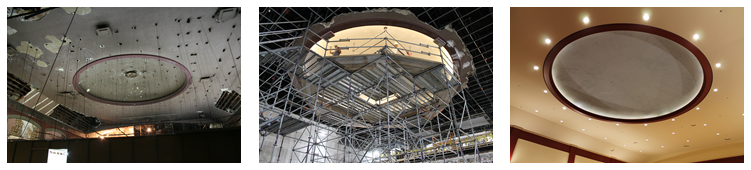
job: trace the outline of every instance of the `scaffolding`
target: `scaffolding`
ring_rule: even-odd
[[[463,129],[465,122],[473,126],[472,119],[483,115],[472,114],[468,109],[462,84],[448,55],[442,49],[442,44],[430,42],[413,42],[397,39],[392,36],[349,38],[330,41],[330,36],[317,34],[309,29],[311,20],[304,21],[263,23],[259,27],[277,31],[260,32],[260,36],[277,38],[261,38],[259,47],[262,51],[259,56],[260,89],[259,110],[260,156],[269,162],[329,163],[354,162],[388,163],[443,162],[453,158],[475,162],[487,162],[488,158],[482,159],[481,148],[492,148],[492,133],[475,131],[475,128]],[[405,57],[420,55],[440,57],[441,62],[424,70],[405,68]],[[345,46],[330,49],[329,44],[342,41],[366,41],[359,46]],[[312,42],[312,36],[319,37],[324,45],[316,44],[312,47],[292,46],[293,42]],[[397,43],[421,46],[431,50],[415,50],[398,47]],[[289,44],[285,47],[273,49],[265,45],[280,42]],[[292,152],[288,159],[281,160],[282,152]],[[307,28],[300,28],[294,23],[307,23]],[[290,148],[284,148],[284,141],[293,142]],[[362,64],[343,63],[357,59]],[[346,50],[333,56],[333,51]]]

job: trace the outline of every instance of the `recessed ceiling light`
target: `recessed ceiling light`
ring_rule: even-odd
[[[562,123],[564,121],[561,120],[560,122]]]
[[[689,142],[689,140],[686,141]]]
[[[649,14],[645,14],[644,13],[643,18],[645,21],[649,20],[649,16],[650,18]]]
[[[583,22],[586,23],[584,24],[589,23],[589,18],[588,17],[584,17]]]
[[[719,90],[715,88],[714,91],[715,92],[717,92]]]
[[[550,42],[552,41],[548,38],[549,39],[545,39],[545,43],[548,44],[552,43]]]
[[[619,124],[616,124],[616,126],[619,126]]]
[[[663,148],[664,148],[664,146],[660,146]]]
[[[535,110],[535,112],[538,112],[538,110]]]
[[[566,107],[564,105],[563,110],[566,110]]]
[[[707,126],[707,124],[704,124],[704,126]]]
[[[532,67],[535,69],[533,70],[538,70],[540,68],[537,66]]]
[[[648,139],[645,140],[648,141]]]
[[[642,150],[639,151],[642,152]]]
[[[672,121],[675,121],[675,119],[672,119]]]
[[[644,124],[644,126],[649,126],[646,124]]]
[[[675,132],[672,132],[672,134],[675,134]]]
[[[606,139],[607,139],[607,137],[603,138]]]
[[[585,131],[585,129],[582,129],[582,131]]]
[[[627,146],[625,144],[622,146]]]
[[[720,68],[718,67],[721,67],[721,63],[718,63],[717,62],[716,67]]]
[[[546,90],[542,91],[545,93],[548,93],[548,91]]]
[[[699,35],[698,34],[694,34],[693,37],[696,41],[699,37]]]
[[[698,108],[697,106],[696,110],[700,110],[699,106]]]
[[[588,120],[591,120],[591,118],[588,118]]]
[[[717,135],[720,135],[720,133],[717,133]]]

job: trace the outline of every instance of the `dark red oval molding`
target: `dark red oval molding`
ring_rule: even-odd
[[[74,76],[72,81],[76,90],[80,94],[87,98],[98,102],[115,105],[130,106],[142,105],[146,105],[161,102],[175,97],[180,94],[187,89],[190,85],[192,81],[192,76],[187,68],[183,65],[178,62],[171,59],[154,55],[140,54],[126,54],[122,55],[119,55],[103,58],[87,64],[78,70]],[[186,80],[183,84],[180,89],[168,95],[155,99],[145,101],[129,102],[114,101],[100,98],[89,94],[84,90],[80,86],[77,82],[81,73],[91,67],[97,64],[107,61],[118,59],[122,59],[125,58],[142,58],[153,59],[166,62],[174,65],[178,67],[183,71],[186,76]]]
[[[650,26],[635,24],[610,24],[595,26],[578,31],[568,36],[557,43],[548,54],[544,62],[543,69],[543,78],[552,95],[563,104],[576,112],[592,118],[605,121],[625,123],[648,123],[661,121],[673,118],[683,114],[695,107],[707,96],[711,88],[713,77],[711,65],[705,55],[694,45],[682,37],[666,30]],[[700,92],[687,104],[681,108],[673,112],[661,116],[644,119],[621,119],[604,116],[590,112],[576,106],[565,98],[559,91],[554,82],[552,76],[552,65],[559,52],[566,46],[574,41],[586,36],[607,31],[637,31],[657,35],[673,41],[679,44],[691,52],[697,59],[701,65],[704,78]]]

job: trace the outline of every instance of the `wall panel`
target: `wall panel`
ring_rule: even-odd
[[[22,142],[16,142],[16,149],[14,154],[14,158],[13,162],[16,163],[29,163],[31,154],[32,142],[26,141]]]
[[[110,161],[110,143],[111,139],[107,138],[105,139],[99,139],[89,140],[89,159],[88,159],[90,163],[109,163]]]
[[[150,136],[148,137],[137,137],[133,138],[134,146],[134,162],[139,163],[154,163],[159,162],[158,159],[157,145],[156,136]]]
[[[186,162],[210,162],[209,152],[208,148],[209,146],[207,141],[208,139],[206,133],[195,133],[193,134],[186,134],[182,135],[183,153],[185,163]]]
[[[87,139],[81,139],[79,140],[71,140],[69,141],[68,156],[67,162],[70,163],[86,163],[88,162],[89,144],[89,140]]]
[[[569,154],[566,152],[541,145],[523,139],[519,139],[517,143],[515,148],[513,157],[511,159],[511,163],[567,163]]]
[[[183,163],[183,156],[181,140],[181,136],[174,135],[172,136],[157,136],[157,144],[159,155],[158,159],[160,163]]]
[[[33,163],[46,163],[47,161],[48,150],[50,143],[51,142],[45,141],[34,141],[33,144],[31,152],[31,158],[30,162]]]
[[[134,145],[133,140],[135,138],[112,138],[108,140],[110,140],[111,154],[111,162],[114,163],[134,163],[133,146]]]

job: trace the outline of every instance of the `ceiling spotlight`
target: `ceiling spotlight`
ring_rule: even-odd
[[[588,118],[588,120],[591,120],[591,118]]]
[[[663,148],[664,148],[664,146],[660,146]]]
[[[548,93],[548,91],[546,90],[542,91],[545,93]]]
[[[562,123],[564,121],[561,120],[560,122]]]
[[[648,139],[645,140],[648,141]]]
[[[627,146],[625,144],[622,146]]]
[[[538,70],[540,68],[537,66],[532,67],[535,69],[533,70]]]
[[[697,106],[696,110],[700,110],[699,106],[698,108]]]
[[[698,34],[694,34],[693,37],[696,41],[699,37],[699,35]]]
[[[689,142],[689,140],[686,141]]]
[[[607,139],[607,137],[603,138],[606,139]]]
[[[589,18],[587,17],[586,16],[583,20],[583,22],[586,23],[584,24],[589,23]]]
[[[707,124],[704,124],[704,126],[707,126]]]
[[[675,119],[672,119],[672,121],[675,121]]]
[[[535,112],[540,112],[537,110],[535,110]]]
[[[646,124],[644,124],[644,126],[649,126]]]
[[[548,44],[552,43],[550,42],[552,41],[548,38],[549,39],[545,39],[545,43]]]
[[[718,132],[717,135],[720,135]]]
[[[616,126],[619,126],[619,124],[616,124]]]
[[[675,134],[675,132],[672,132],[672,134]]]
[[[715,66],[719,68],[720,66],[721,68],[721,63],[717,63]]]
[[[649,20],[649,16],[650,17],[648,14],[644,14],[643,17],[643,18],[645,21]]]
[[[582,129],[582,131],[585,131],[585,129]]]
[[[566,110],[566,107],[564,105],[563,110]]]
[[[719,90],[715,88],[713,91],[716,92]]]
[[[642,150],[639,151],[642,152]]]

